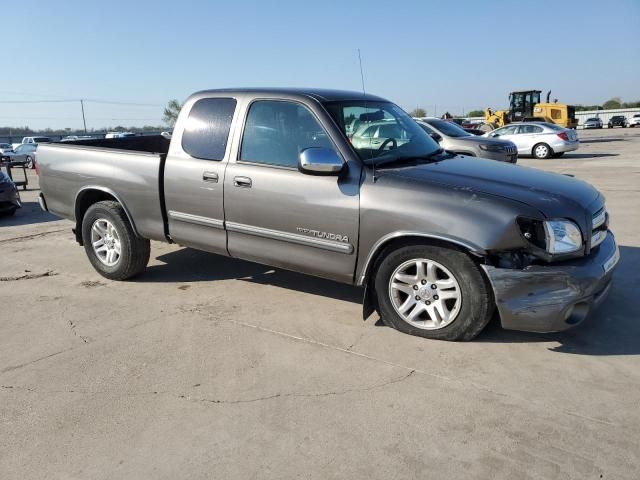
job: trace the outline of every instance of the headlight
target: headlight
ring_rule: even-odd
[[[574,223],[568,220],[552,220],[543,222],[546,236],[546,248],[549,253],[556,254],[570,253],[579,250],[582,246],[582,235],[578,226]]]
[[[479,147],[481,150],[493,152],[501,152],[505,149],[503,145],[495,144],[479,144]]]

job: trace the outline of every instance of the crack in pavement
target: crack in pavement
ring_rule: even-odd
[[[23,391],[31,393],[48,394],[64,393],[71,394],[93,395],[118,394],[122,396],[129,397],[152,395],[165,395],[192,402],[219,404],[242,404],[253,403],[280,398],[316,398],[345,395],[351,393],[367,392],[405,381],[413,375],[415,371],[412,371],[400,377],[366,387],[354,387],[343,390],[311,393],[298,393],[294,392],[284,393],[278,393],[271,395],[246,399],[223,399],[195,398],[182,394],[178,394],[166,391],[123,392],[119,393],[107,391],[87,391],[71,389],[63,390],[51,390],[45,391],[34,388],[15,385],[0,385],[0,388],[4,390],[14,390]]]
[[[69,228],[63,228],[65,229],[60,229],[44,232],[17,237],[14,237],[6,239],[0,240],[0,244],[13,242],[23,240],[28,240],[44,236],[69,230]]]
[[[560,408],[530,399],[523,398],[515,394],[501,392],[480,384],[467,380],[438,374],[400,364],[379,358],[363,353],[352,350],[353,346],[345,348],[332,345],[312,339],[302,337],[248,323],[226,319],[221,321],[264,332],[281,336],[306,343],[332,349],[338,351],[370,360],[390,366],[407,370],[411,373],[415,373],[434,378],[451,383],[455,383],[463,387],[470,387],[483,392],[515,401],[519,405],[525,405],[536,406],[545,411],[552,409],[559,413],[572,416],[603,425],[620,428],[624,428],[626,425],[616,423],[582,414],[577,412]]]
[[[80,335],[75,329],[76,327],[76,323],[75,323],[71,320],[69,320],[68,323],[70,327],[70,329],[75,336],[79,338],[85,343],[89,343],[91,340],[91,338],[87,336]]]
[[[26,273],[22,275],[12,276],[0,277],[0,282],[5,282],[34,279],[59,275],[57,272],[50,270],[42,273]]]

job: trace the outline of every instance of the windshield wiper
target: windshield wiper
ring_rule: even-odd
[[[435,162],[454,157],[457,154],[450,152],[446,152],[444,149],[440,148],[426,155],[400,156],[382,160],[375,162],[368,162],[368,165],[375,165],[376,168],[382,167],[388,165],[393,165],[410,163],[431,162]]]

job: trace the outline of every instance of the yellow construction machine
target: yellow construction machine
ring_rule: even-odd
[[[485,112],[485,120],[491,127],[496,128],[503,126],[509,123],[520,121],[544,121],[557,124],[566,128],[576,128],[578,122],[575,117],[575,107],[559,103],[555,100],[552,104],[550,101],[550,90],[547,94],[546,102],[542,103],[540,101],[541,90],[528,90],[524,91],[514,91],[509,94],[509,110],[492,111],[489,107]]]

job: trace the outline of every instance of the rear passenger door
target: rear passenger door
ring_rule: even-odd
[[[170,237],[177,243],[216,253],[227,254],[224,224],[223,190],[225,169],[229,153],[229,137],[236,109],[236,99],[220,97],[192,99],[189,104],[184,106],[178,121],[178,125],[184,125],[184,129],[175,131],[165,165],[164,180],[164,190]]]
[[[294,100],[258,99],[249,105],[236,159],[228,164],[225,180],[225,211],[229,252],[232,256],[345,282],[352,282],[354,273],[358,240],[360,164],[351,162],[346,165],[346,170],[341,176],[316,176],[300,172],[297,167],[300,152],[308,148],[321,147],[334,149],[344,159],[328,133],[329,115],[318,107],[308,106]]]
[[[543,128],[537,125],[520,125],[517,135],[518,139],[517,146],[518,144],[518,153],[523,154],[530,155],[532,152],[533,146],[540,141],[539,136],[543,131]]]

